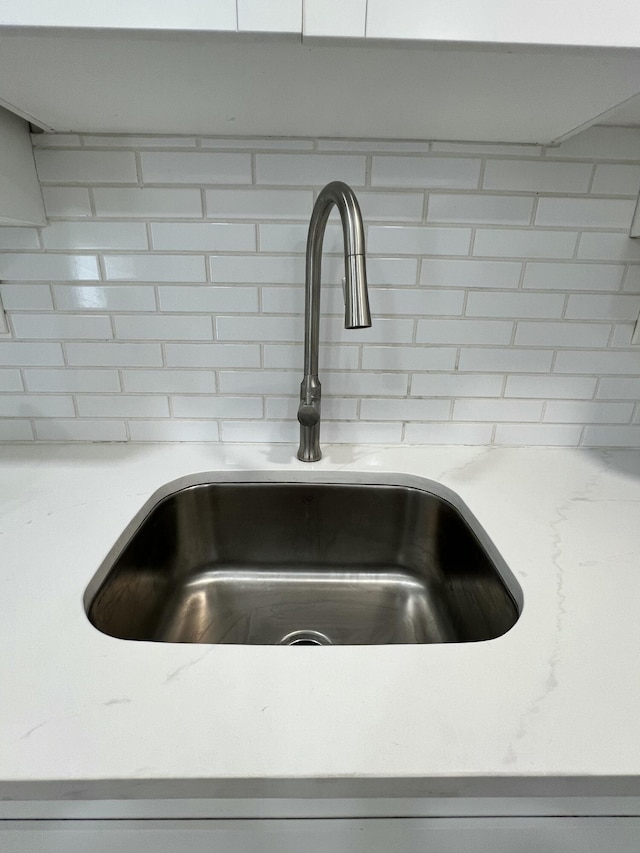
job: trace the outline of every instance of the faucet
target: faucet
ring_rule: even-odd
[[[344,242],[345,276],[344,287],[345,315],[345,328],[365,328],[371,326],[366,276],[364,230],[360,209],[353,190],[343,182],[335,181],[326,185],[319,195],[314,206],[310,221],[306,248],[304,374],[300,391],[300,402],[297,415],[300,426],[300,444],[297,454],[298,459],[305,462],[316,462],[322,457],[319,443],[321,411],[321,386],[318,376],[320,293],[321,285],[321,262],[323,239],[328,218],[333,206],[337,207],[342,223]]]

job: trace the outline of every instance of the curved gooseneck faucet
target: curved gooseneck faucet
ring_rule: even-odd
[[[344,182],[334,181],[325,186],[318,196],[311,215],[306,248],[304,376],[301,386],[300,401],[297,417],[300,424],[300,444],[296,458],[306,462],[317,462],[322,456],[319,443],[321,399],[321,386],[318,376],[319,328],[322,247],[326,225],[331,209],[335,204],[341,217],[344,239],[345,271],[345,328],[363,328],[371,326],[366,277],[364,228],[358,202],[352,189]]]

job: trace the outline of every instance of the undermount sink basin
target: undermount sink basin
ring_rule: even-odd
[[[356,645],[470,642],[494,639],[507,632],[517,621],[522,601],[520,587],[475,518],[453,492],[433,482],[410,476],[314,475],[283,474],[278,482],[273,473],[223,474],[188,478],[166,486],[149,501],[124,532],[86,589],[85,604],[89,620],[99,631],[120,639],[164,642],[281,645]]]

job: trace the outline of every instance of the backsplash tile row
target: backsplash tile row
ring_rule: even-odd
[[[0,292],[9,328],[0,338],[0,441],[157,441],[296,442],[296,400],[302,371],[304,253],[308,220],[316,193],[328,180],[343,179],[356,189],[366,223],[372,328],[355,332],[343,329],[341,229],[334,213],[327,229],[323,270],[321,368],[324,442],[520,444],[640,446],[640,350],[630,342],[640,307],[640,242],[627,237],[640,182],[640,129],[596,127],[557,147],[351,140],[51,135],[34,135],[34,150],[49,222],[47,228],[0,228]]]

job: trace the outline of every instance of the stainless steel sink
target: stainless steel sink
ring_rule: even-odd
[[[89,620],[100,631],[120,639],[164,642],[281,645],[340,645],[473,642],[498,638],[517,622],[522,601],[521,588],[474,517],[454,493],[431,481],[409,476],[315,475],[282,474],[282,480],[273,481],[274,472],[193,477],[171,484],[155,495],[124,532],[87,588],[85,604]]]

